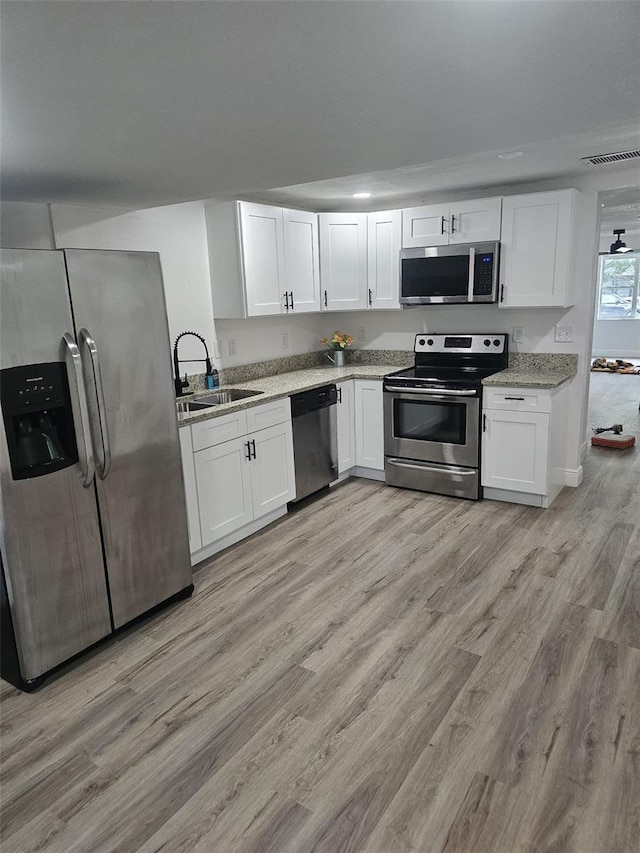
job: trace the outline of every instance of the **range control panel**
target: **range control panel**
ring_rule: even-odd
[[[419,353],[431,352],[435,353],[494,354],[502,354],[507,348],[508,335],[504,333],[482,334],[456,334],[426,333],[416,335],[414,348],[414,352]]]

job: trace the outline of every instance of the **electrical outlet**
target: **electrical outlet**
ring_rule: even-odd
[[[229,356],[236,356],[236,343],[235,339],[229,339],[228,344],[228,348]]]
[[[288,350],[289,348],[289,336],[286,332],[281,335],[282,349],[284,350]]]
[[[358,326],[357,329],[357,341],[362,343],[366,342],[367,338],[366,331],[366,326]]]
[[[215,359],[220,359],[221,355],[220,347],[218,339],[214,339],[213,344],[213,354]]]
[[[524,326],[513,326],[512,329],[512,341],[515,343],[522,343],[524,339]]]
[[[554,328],[554,342],[568,343],[572,342],[572,334],[573,330],[572,326],[568,325],[565,326],[561,325],[556,325]]]

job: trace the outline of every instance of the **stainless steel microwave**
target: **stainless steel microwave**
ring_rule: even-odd
[[[493,303],[497,301],[500,242],[479,243],[405,249],[400,252],[401,275],[400,304],[406,307],[429,304],[464,303]]]

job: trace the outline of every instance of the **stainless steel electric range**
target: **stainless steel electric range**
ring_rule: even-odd
[[[475,500],[481,498],[480,461],[482,379],[508,367],[508,334],[417,334],[414,345],[415,363],[413,367],[387,375],[384,379],[385,466],[386,484]]]

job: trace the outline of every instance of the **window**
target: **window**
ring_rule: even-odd
[[[640,261],[640,253],[628,253],[616,255],[603,255],[599,257],[598,302],[597,316],[599,320],[622,319],[640,319],[639,279]]]

